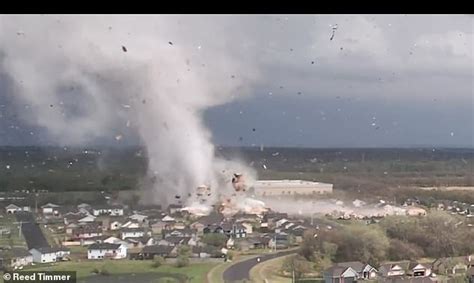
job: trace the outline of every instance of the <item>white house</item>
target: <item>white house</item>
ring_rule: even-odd
[[[57,205],[50,203],[49,203],[47,204],[42,206],[42,213],[45,214],[59,214],[59,210],[57,209],[61,206]]]
[[[148,216],[135,213],[136,214],[134,214],[130,216],[129,215],[129,219],[135,220],[140,223],[144,223],[148,217]]]
[[[103,207],[93,208],[92,212],[94,216],[104,215],[117,216],[122,216],[124,215],[124,211],[122,207],[120,206],[105,206],[107,207]]]
[[[56,262],[57,260],[57,255],[55,250],[51,248],[47,247],[43,247],[45,248],[34,248],[29,251],[33,258],[33,262],[38,263],[47,263]]]
[[[19,211],[22,211],[22,208],[18,206],[17,206],[14,204],[9,204],[9,205],[5,207],[7,215],[8,214],[13,214]]]
[[[135,228],[126,228],[121,230],[121,239],[132,238],[142,237],[145,235],[145,231],[143,229]]]
[[[97,243],[89,246],[88,251],[88,259],[102,259],[106,258],[113,259],[123,259],[127,257],[127,248],[125,245],[121,244],[99,243],[101,244]]]
[[[109,237],[104,240],[103,239],[103,243],[117,244],[121,244],[125,245],[129,244],[127,242],[116,237],[110,236],[112,237]]]

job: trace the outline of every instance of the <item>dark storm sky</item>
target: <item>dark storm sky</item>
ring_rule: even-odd
[[[210,128],[215,144],[232,145],[330,147],[376,147],[439,146],[474,147],[474,72],[473,47],[474,17],[466,15],[443,15],[435,16],[397,15],[375,16],[371,15],[329,16],[313,15],[283,16],[205,16],[206,21],[216,25],[227,24],[230,39],[211,38],[206,40],[225,40],[250,53],[258,53],[259,82],[251,87],[250,95],[235,96],[233,101],[208,109],[204,114],[205,123]],[[28,117],[28,107],[17,102],[7,70],[1,69],[0,74],[0,145],[55,144],[46,129],[35,125]],[[114,144],[113,136],[106,135],[90,140],[90,144]],[[134,130],[129,130],[130,138],[122,144],[138,144],[138,138],[133,138]],[[334,39],[330,40],[333,24],[338,24]],[[0,60],[5,54],[0,43]]]

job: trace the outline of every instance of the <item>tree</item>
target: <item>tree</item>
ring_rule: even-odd
[[[412,243],[404,242],[398,239],[390,239],[390,246],[388,252],[389,259],[394,261],[403,260],[415,260],[424,256],[424,252],[422,248]]]
[[[281,268],[282,272],[291,276],[294,274],[295,279],[299,279],[300,278],[306,273],[307,273],[311,272],[311,268],[308,262],[302,257],[297,255],[292,255],[294,256],[288,256],[284,261]]]
[[[176,265],[177,263],[177,267],[183,267],[188,266],[190,261],[189,259],[191,255],[191,250],[189,246],[183,245],[178,248],[178,255]]]
[[[203,236],[201,240],[205,244],[220,248],[225,246],[226,242],[227,242],[228,238],[226,235],[219,233],[208,233],[204,235]]]

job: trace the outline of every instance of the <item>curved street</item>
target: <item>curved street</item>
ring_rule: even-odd
[[[293,249],[291,250],[287,250],[275,253],[264,254],[259,256],[260,262],[257,261],[257,258],[253,258],[239,262],[230,266],[230,267],[225,270],[223,274],[224,282],[229,283],[244,280],[251,280],[249,275],[250,271],[253,267],[259,263],[272,259],[297,252]]]

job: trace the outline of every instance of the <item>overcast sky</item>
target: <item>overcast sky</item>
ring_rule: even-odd
[[[172,33],[186,35],[186,41],[172,43],[205,52],[209,45],[213,50],[224,51],[242,61],[249,60],[259,77],[246,86],[245,94],[237,92],[230,93],[232,97],[204,111],[204,121],[211,131],[214,144],[229,145],[331,147],[445,146],[474,147],[474,72],[473,47],[474,17],[469,15],[419,15],[337,15],[210,16],[175,16],[166,18],[173,24]],[[8,67],[3,66],[0,70],[0,144],[16,145],[35,144],[54,144],[55,140],[44,126],[22,118],[28,115],[28,106],[17,102]],[[115,144],[114,136],[105,133],[88,140],[87,144]],[[3,16],[0,22],[0,34],[12,31],[6,27],[12,18]],[[130,129],[122,144],[135,144],[140,142]],[[6,42],[0,44],[0,59],[10,57]],[[24,27],[18,27],[17,36],[30,36]],[[249,74],[230,72],[235,79]],[[76,36],[87,39],[88,30]],[[139,17],[141,21],[152,21],[152,17]],[[213,58],[208,56],[205,63],[212,65]],[[129,30],[123,30],[123,38],[127,37]],[[30,44],[42,45],[41,39]],[[330,39],[336,24],[333,40]],[[113,19],[120,22],[120,16]]]

